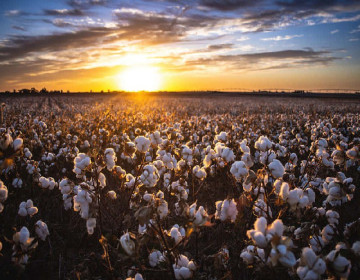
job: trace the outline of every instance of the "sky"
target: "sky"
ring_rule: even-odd
[[[309,90],[324,89],[360,89],[360,0],[280,0],[276,1],[262,0],[154,0],[119,0],[0,0],[0,91],[34,87],[75,91],[124,90],[124,79],[127,69],[153,69],[161,80],[158,90],[234,90],[289,89]],[[146,73],[130,79],[133,84],[150,77],[147,72],[134,70],[130,73]]]

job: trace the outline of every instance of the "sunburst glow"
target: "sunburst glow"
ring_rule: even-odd
[[[150,66],[134,66],[127,68],[119,74],[119,86],[122,90],[130,92],[147,91],[159,91],[161,84],[161,75],[156,67]]]

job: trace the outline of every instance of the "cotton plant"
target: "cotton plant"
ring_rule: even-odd
[[[34,237],[30,237],[30,233],[27,227],[22,227],[20,231],[15,233],[13,236],[13,242],[12,251],[13,249],[12,257],[12,261],[18,264],[23,266],[27,264],[30,256],[28,255],[32,253],[32,252],[37,246],[38,244]]]
[[[82,218],[86,220],[86,225],[87,231],[89,235],[92,235],[96,226],[96,217],[93,216],[96,215],[95,210],[97,206],[96,200],[94,199],[94,195],[90,193],[87,189],[83,189],[81,185],[79,186],[75,186],[75,194],[73,198],[73,209],[75,212],[79,212],[79,213],[81,217]]]

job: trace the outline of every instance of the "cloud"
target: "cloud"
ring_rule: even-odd
[[[334,23],[351,22],[355,22],[359,20],[360,20],[360,14],[350,17],[336,18],[338,17],[329,17],[324,19],[323,22],[324,23]]]
[[[104,0],[71,0],[67,1],[67,3],[68,5],[74,8],[78,8],[85,9],[89,8],[92,6],[105,6],[110,1]]]
[[[0,61],[6,61],[25,56],[33,52],[40,52],[45,51],[50,52],[70,49],[83,48],[87,46],[93,46],[100,43],[106,35],[110,35],[112,33],[112,29],[99,27],[95,27],[90,29],[77,31],[77,32],[57,34],[38,36],[12,36],[5,46],[0,46]]]
[[[226,49],[230,49],[234,47],[234,45],[232,44],[218,44],[214,45],[209,45],[207,49],[211,51],[214,51]]]
[[[355,29],[352,30],[348,33],[352,34],[360,32],[360,25]]]
[[[349,42],[355,42],[359,41],[359,38],[351,38],[350,37]]]
[[[335,34],[339,32],[339,29],[334,29],[336,30],[333,30],[329,33],[334,34]]]
[[[54,16],[84,16],[86,15],[82,10],[75,8],[77,9],[45,9],[44,12],[45,15]]]
[[[260,3],[264,1],[262,0],[200,0],[199,3],[200,6],[221,11],[229,11],[258,5]]]
[[[4,15],[8,17],[12,17],[21,16],[27,15],[29,14],[25,12],[20,10],[9,10],[5,12]]]
[[[267,38],[263,38],[260,40],[267,41],[275,41],[290,40],[290,39],[303,37],[303,34],[299,35],[291,35],[279,36]]]
[[[203,66],[223,66],[231,69],[254,70],[262,70],[275,69],[306,66],[325,65],[341,58],[333,56],[332,57],[330,51],[315,51],[310,48],[303,50],[286,50],[270,52],[261,52],[245,54],[229,55],[219,55],[208,58],[201,58],[194,60],[189,60],[186,65],[196,67]]]
[[[12,28],[16,30],[22,31],[26,31],[26,28],[25,28],[21,26],[16,25],[12,25]]]

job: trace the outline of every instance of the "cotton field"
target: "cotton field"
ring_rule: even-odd
[[[259,279],[360,279],[360,101],[256,97],[164,97],[137,94],[133,96],[79,95],[50,96],[34,97],[1,97],[3,117],[0,132],[0,279]]]

